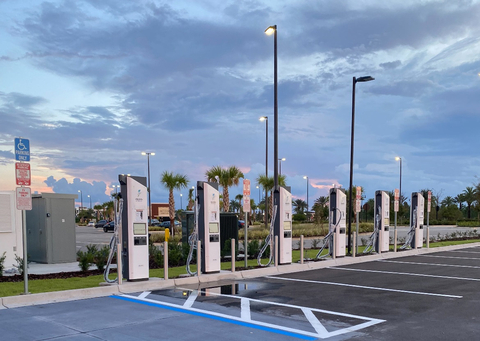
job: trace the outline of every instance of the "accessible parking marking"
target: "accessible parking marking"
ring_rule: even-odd
[[[423,292],[394,289],[378,287],[367,286],[351,284],[342,283],[311,280],[296,279],[290,278],[280,277],[266,276],[266,278],[283,280],[288,281],[294,281],[299,282],[320,284],[329,285],[350,287],[364,289],[384,291],[391,292],[396,292],[408,294],[431,296],[460,299],[464,296],[442,294],[434,293]]]
[[[384,320],[337,312],[287,304],[232,295],[209,292],[209,295],[223,297],[227,297],[240,300],[240,317],[232,315],[217,312],[210,310],[194,308],[193,304],[199,295],[207,292],[200,290],[183,289],[189,291],[190,295],[183,305],[164,302],[147,298],[148,294],[142,293],[138,296],[127,295],[111,296],[113,298],[160,308],[166,309],[234,324],[289,336],[306,340],[314,340],[318,338],[324,339],[356,331],[384,322]],[[305,317],[305,322],[309,323],[315,332],[310,332],[305,330],[287,327],[282,325],[264,322],[253,319],[250,309],[251,302],[296,309],[300,310]],[[346,317],[352,319],[357,319],[364,322],[335,330],[329,332],[314,313]]]

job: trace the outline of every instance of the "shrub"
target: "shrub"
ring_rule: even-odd
[[[150,268],[163,268],[164,262],[164,257],[162,253],[159,248],[156,247],[153,243],[154,242],[150,242],[149,245],[149,264]]]
[[[293,214],[292,216],[292,220],[298,222],[303,222],[307,220],[307,218],[305,214],[303,213],[296,213],[298,214]]]
[[[15,254],[15,258],[16,264],[11,264],[16,268],[20,275],[23,275],[24,265],[24,259],[21,257]],[[28,265],[28,259],[27,261],[27,267]]]
[[[172,241],[168,243],[168,261],[169,267],[180,266],[185,264],[183,257],[183,250],[182,245],[177,242]]]
[[[260,244],[258,240],[254,239],[255,240],[251,240],[247,245],[247,250],[248,254],[251,258],[255,258],[257,257],[260,250]]]
[[[97,270],[104,271],[108,258],[110,252],[110,248],[108,246],[104,245],[101,249],[97,250],[93,253],[93,263],[97,266]]]
[[[82,272],[87,272],[90,266],[93,262],[93,254],[79,250],[77,253],[77,259],[79,263],[79,266]]]
[[[6,252],[4,252],[2,256],[0,258],[0,277],[3,276],[4,267],[4,263],[6,258]]]

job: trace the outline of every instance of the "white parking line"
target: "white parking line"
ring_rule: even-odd
[[[384,271],[378,270],[358,269],[350,268],[330,267],[326,268],[329,269],[341,270],[352,271],[362,272],[379,273],[385,274],[406,275],[410,276],[427,277],[433,278],[452,279],[457,280],[476,281],[480,281],[480,279],[476,278],[454,277],[450,276],[434,275],[423,274],[413,273],[400,272]]]
[[[473,260],[480,260],[480,258],[462,257],[446,256],[430,255],[424,254],[420,254],[416,256],[419,256],[424,257],[441,258],[456,259]]]
[[[376,260],[380,262],[395,263],[405,264],[422,265],[435,266],[450,267],[465,268],[480,269],[480,266],[459,265],[445,264],[432,263],[412,262],[402,261],[386,260]]]
[[[454,298],[459,299],[463,298],[463,296],[432,293],[413,291],[394,289],[387,288],[366,286],[333,282],[320,281],[310,280],[296,279],[280,277],[266,276],[266,278],[276,279],[290,281],[321,284],[328,285],[351,287],[364,289],[384,291],[391,292],[397,292],[401,293],[421,295],[442,297],[449,298]]]
[[[480,251],[472,251],[456,250],[451,250],[449,251],[445,251],[448,252],[452,252],[467,253],[478,253],[476,254],[480,253]]]
[[[191,290],[191,292],[184,304],[183,307],[188,308],[192,307],[194,303],[198,296],[198,291],[196,290]]]
[[[142,299],[147,297],[151,292],[149,291],[144,291],[146,292],[142,292],[138,297]]]

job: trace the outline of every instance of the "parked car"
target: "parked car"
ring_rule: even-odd
[[[87,225],[87,227],[94,227],[95,226],[95,222],[94,221],[90,221]]]
[[[171,224],[169,220],[168,221],[164,221],[159,224],[159,226],[167,228],[170,228]],[[181,223],[178,221],[174,221],[174,223],[176,227],[181,226]]]
[[[151,219],[149,225],[152,226],[160,226],[160,223],[158,219]]]
[[[106,224],[109,222],[106,220],[100,220],[96,223],[94,224],[95,228],[99,228],[99,227],[101,228]]]
[[[114,226],[114,221],[112,221],[108,223],[103,226],[103,231],[106,233],[110,231],[114,231],[115,225]]]
[[[239,228],[244,228],[245,226],[245,221],[241,220],[238,220],[238,228],[241,229]]]

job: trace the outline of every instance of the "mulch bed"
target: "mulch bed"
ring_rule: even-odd
[[[90,270],[85,272],[79,271],[69,272],[65,272],[46,274],[29,274],[28,277],[29,280],[48,279],[64,279],[76,277],[85,277],[97,275],[101,275],[105,272],[97,270]],[[25,276],[16,274],[18,275],[6,276],[0,276],[0,282],[23,282]],[[116,272],[116,269],[113,269],[113,272]]]

